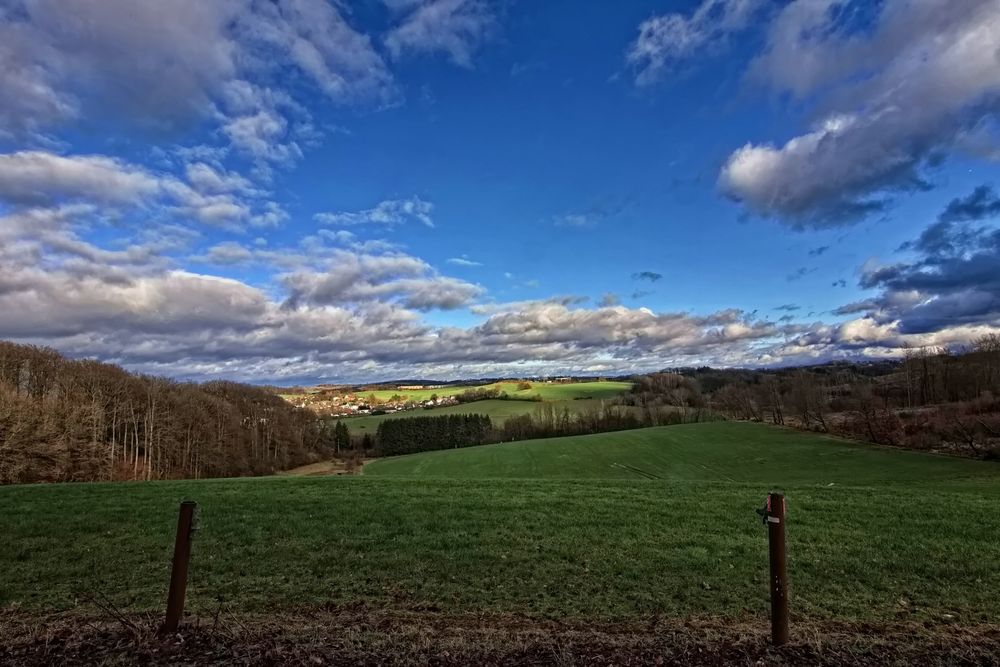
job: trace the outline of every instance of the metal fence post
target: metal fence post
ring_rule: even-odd
[[[169,587],[165,620],[160,629],[161,634],[169,634],[177,631],[183,612],[187,583],[194,515],[197,503],[193,501],[183,501],[180,506]]]

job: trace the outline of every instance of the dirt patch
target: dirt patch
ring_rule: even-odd
[[[277,473],[282,476],[329,476],[359,474],[363,465],[375,459],[366,458],[364,459],[334,459],[322,461]]]
[[[756,620],[692,619],[686,621],[654,618],[626,623],[574,620],[542,620],[500,615],[387,614],[369,610],[340,608],[271,616],[253,616],[223,613],[213,618],[188,619],[182,631],[165,639],[156,637],[154,617],[130,615],[113,620],[71,614],[40,616],[9,610],[0,613],[0,664],[34,665],[133,664],[178,665],[377,665],[612,665],[992,665],[1000,653],[1000,627],[914,624],[856,624],[837,622],[796,621],[791,644],[776,650],[767,643],[767,625]]]

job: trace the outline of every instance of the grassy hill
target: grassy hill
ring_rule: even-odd
[[[178,502],[190,498],[200,503],[200,527],[195,536],[188,604],[192,612],[211,616],[223,599],[229,612],[278,612],[340,605],[412,613],[506,613],[534,618],[647,619],[657,616],[766,617],[766,534],[754,512],[771,486],[783,486],[788,494],[788,534],[793,616],[798,619],[940,620],[945,613],[965,624],[992,621],[1000,614],[1000,530],[995,509],[1000,505],[1000,465],[874,448],[757,425],[712,423],[421,454],[373,463],[362,477],[291,477],[114,484],[43,485],[0,488],[0,607],[34,610],[73,609],[89,596],[104,598],[121,610],[150,610],[162,608]]]
[[[800,484],[868,484],[918,482],[984,477],[1000,482],[1000,467],[970,460],[932,456],[915,452],[882,448],[789,429],[739,422],[717,422],[652,428],[582,436],[525,441],[422,453],[379,460],[366,466],[365,475],[426,478],[657,479],[676,481],[722,481],[777,485]]]

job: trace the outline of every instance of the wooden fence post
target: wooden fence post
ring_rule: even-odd
[[[194,516],[197,505],[194,501],[183,501],[180,506],[170,580],[165,619],[160,629],[160,633],[165,635],[176,632],[183,614],[189,565]]]

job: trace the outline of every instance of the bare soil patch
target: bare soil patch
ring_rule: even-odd
[[[779,649],[768,645],[768,625],[760,619],[703,618],[684,620],[652,618],[621,623],[583,619],[545,620],[499,615],[450,615],[433,612],[389,614],[363,608],[327,608],[282,615],[247,615],[224,612],[213,617],[189,619],[178,634],[163,638],[155,636],[156,618],[148,615],[88,616],[79,614],[33,615],[10,609],[0,612],[0,664],[35,665],[135,665],[402,665],[407,664],[458,665],[992,665],[1000,653],[1000,626],[904,623],[856,623],[800,620],[794,623],[792,643]]]
[[[370,458],[360,459],[351,459],[346,458],[325,460],[277,473],[281,476],[332,476],[358,474],[365,463],[375,460]]]

